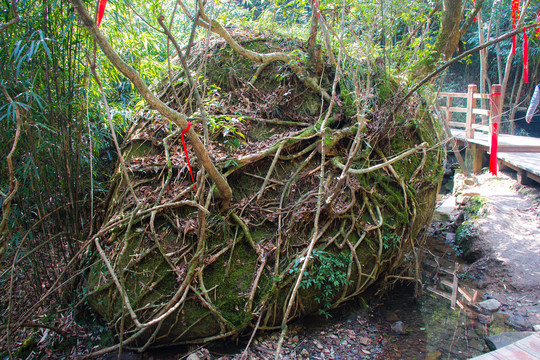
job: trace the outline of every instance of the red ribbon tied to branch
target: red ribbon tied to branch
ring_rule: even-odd
[[[525,83],[529,83],[529,51],[528,40],[525,26],[523,29],[524,30],[523,39],[523,69],[524,81]]]
[[[185,130],[182,130],[181,135],[181,136],[183,147],[184,152],[186,156],[188,167],[192,180],[192,181],[194,188],[195,193],[196,191],[196,187],[192,171],[188,154],[187,149],[184,138],[184,134],[188,132],[189,131],[191,126],[191,122],[188,122],[188,124]]]
[[[100,26],[104,13],[107,2],[107,0],[100,0],[98,10],[98,17],[97,21],[98,27]]]
[[[512,5],[512,29],[516,29],[517,21],[519,17],[519,0],[512,0],[511,7]],[[517,38],[515,34],[512,39],[512,53],[515,55],[516,52]]]
[[[498,159],[497,155],[498,145],[497,131],[498,127],[498,123],[494,121],[493,126],[490,154],[490,160],[489,171],[493,176],[497,176],[497,165]]]

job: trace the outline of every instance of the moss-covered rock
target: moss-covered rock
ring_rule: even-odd
[[[371,109],[360,119],[355,105],[361,96],[342,82],[341,98],[328,118],[324,136],[319,135],[328,105],[309,89],[282,63],[273,63],[262,71],[254,84],[248,83],[255,70],[253,64],[235,54],[222,42],[216,41],[212,49],[205,86],[210,138],[207,149],[233,189],[233,201],[230,208],[222,210],[208,181],[198,182],[198,194],[194,193],[182,145],[181,133],[159,116],[130,130],[127,140],[130,145],[124,155],[135,199],[120,171],[112,191],[100,242],[104,252],[88,276],[89,303],[119,332],[141,346],[184,343],[198,343],[238,335],[254,328],[269,329],[280,325],[294,285],[304,262],[309,262],[293,304],[291,318],[335,307],[361,293],[382,275],[394,272],[412,257],[408,256],[418,244],[417,235],[431,217],[442,174],[443,149],[439,146],[441,129],[419,99],[411,99],[397,113],[392,113],[392,99],[398,92],[397,81],[379,74],[380,98],[370,98]],[[294,41],[280,42],[266,37],[246,42],[259,51],[293,51],[298,44]],[[178,109],[184,106],[190,93],[180,80],[178,87],[161,89],[162,99]],[[192,123],[199,134],[205,133],[198,112],[191,108]],[[329,66],[321,83],[331,84],[334,73]],[[195,175],[200,166],[192,154],[191,164]],[[316,249],[307,257],[308,247],[313,241]],[[352,171],[342,171],[349,158]],[[395,157],[406,152],[405,156],[394,162]]]

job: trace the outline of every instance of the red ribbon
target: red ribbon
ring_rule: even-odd
[[[538,26],[536,32],[536,38],[539,38],[540,32],[540,26]],[[539,8],[537,19],[537,22],[540,22],[540,5]]]
[[[98,27],[100,26],[104,13],[107,2],[107,0],[100,0],[99,4],[98,13],[98,19],[97,21]]]
[[[492,175],[497,176],[497,159],[498,141],[497,134],[498,124],[499,123],[495,122],[491,125],[493,125],[491,144],[490,162],[489,171]]]
[[[523,40],[523,67],[524,81],[525,83],[529,83],[529,50],[527,34],[526,32],[526,28],[524,26],[523,31],[524,29]]]
[[[475,16],[473,20],[473,22],[477,22],[477,16]],[[476,8],[476,0],[473,0],[473,3]]]
[[[191,167],[188,153],[184,138],[184,134],[188,132],[189,131],[191,126],[191,122],[188,121],[188,124],[186,129],[181,131],[181,137],[184,151],[186,156],[188,167],[192,180],[194,188],[195,193],[196,192],[196,188],[194,179]]]
[[[516,29],[517,21],[519,17],[519,0],[512,0],[511,7],[512,5],[512,29]],[[516,35],[514,35],[512,39],[512,54],[516,54],[517,39]]]

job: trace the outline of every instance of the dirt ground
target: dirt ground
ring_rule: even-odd
[[[522,186],[516,182],[514,174],[504,172],[495,177],[487,173],[476,177],[479,183],[470,190],[478,193],[487,200],[487,211],[486,215],[476,220],[478,232],[477,246],[482,252],[482,257],[470,267],[470,271],[476,271],[479,278],[477,285],[483,292],[505,304],[514,308],[516,312],[528,319],[531,325],[540,324],[540,187],[537,183],[530,186]]]

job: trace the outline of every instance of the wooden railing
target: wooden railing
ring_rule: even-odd
[[[446,113],[446,120],[451,127],[465,127],[465,134],[466,138],[470,139],[474,138],[474,131],[477,130],[491,132],[493,122],[500,123],[500,97],[501,85],[492,85],[490,94],[478,93],[477,85],[472,84],[468,86],[468,93],[461,93],[443,92],[439,93],[439,97],[446,97],[446,106],[440,106]],[[453,112],[466,113],[466,119],[465,123],[452,121],[452,116]],[[453,106],[453,98],[463,98],[467,99],[466,107],[459,107]],[[478,106],[478,99],[488,99],[488,109],[483,109]],[[484,118],[489,118],[489,126],[483,121],[480,123],[476,123],[476,115],[480,115]]]

